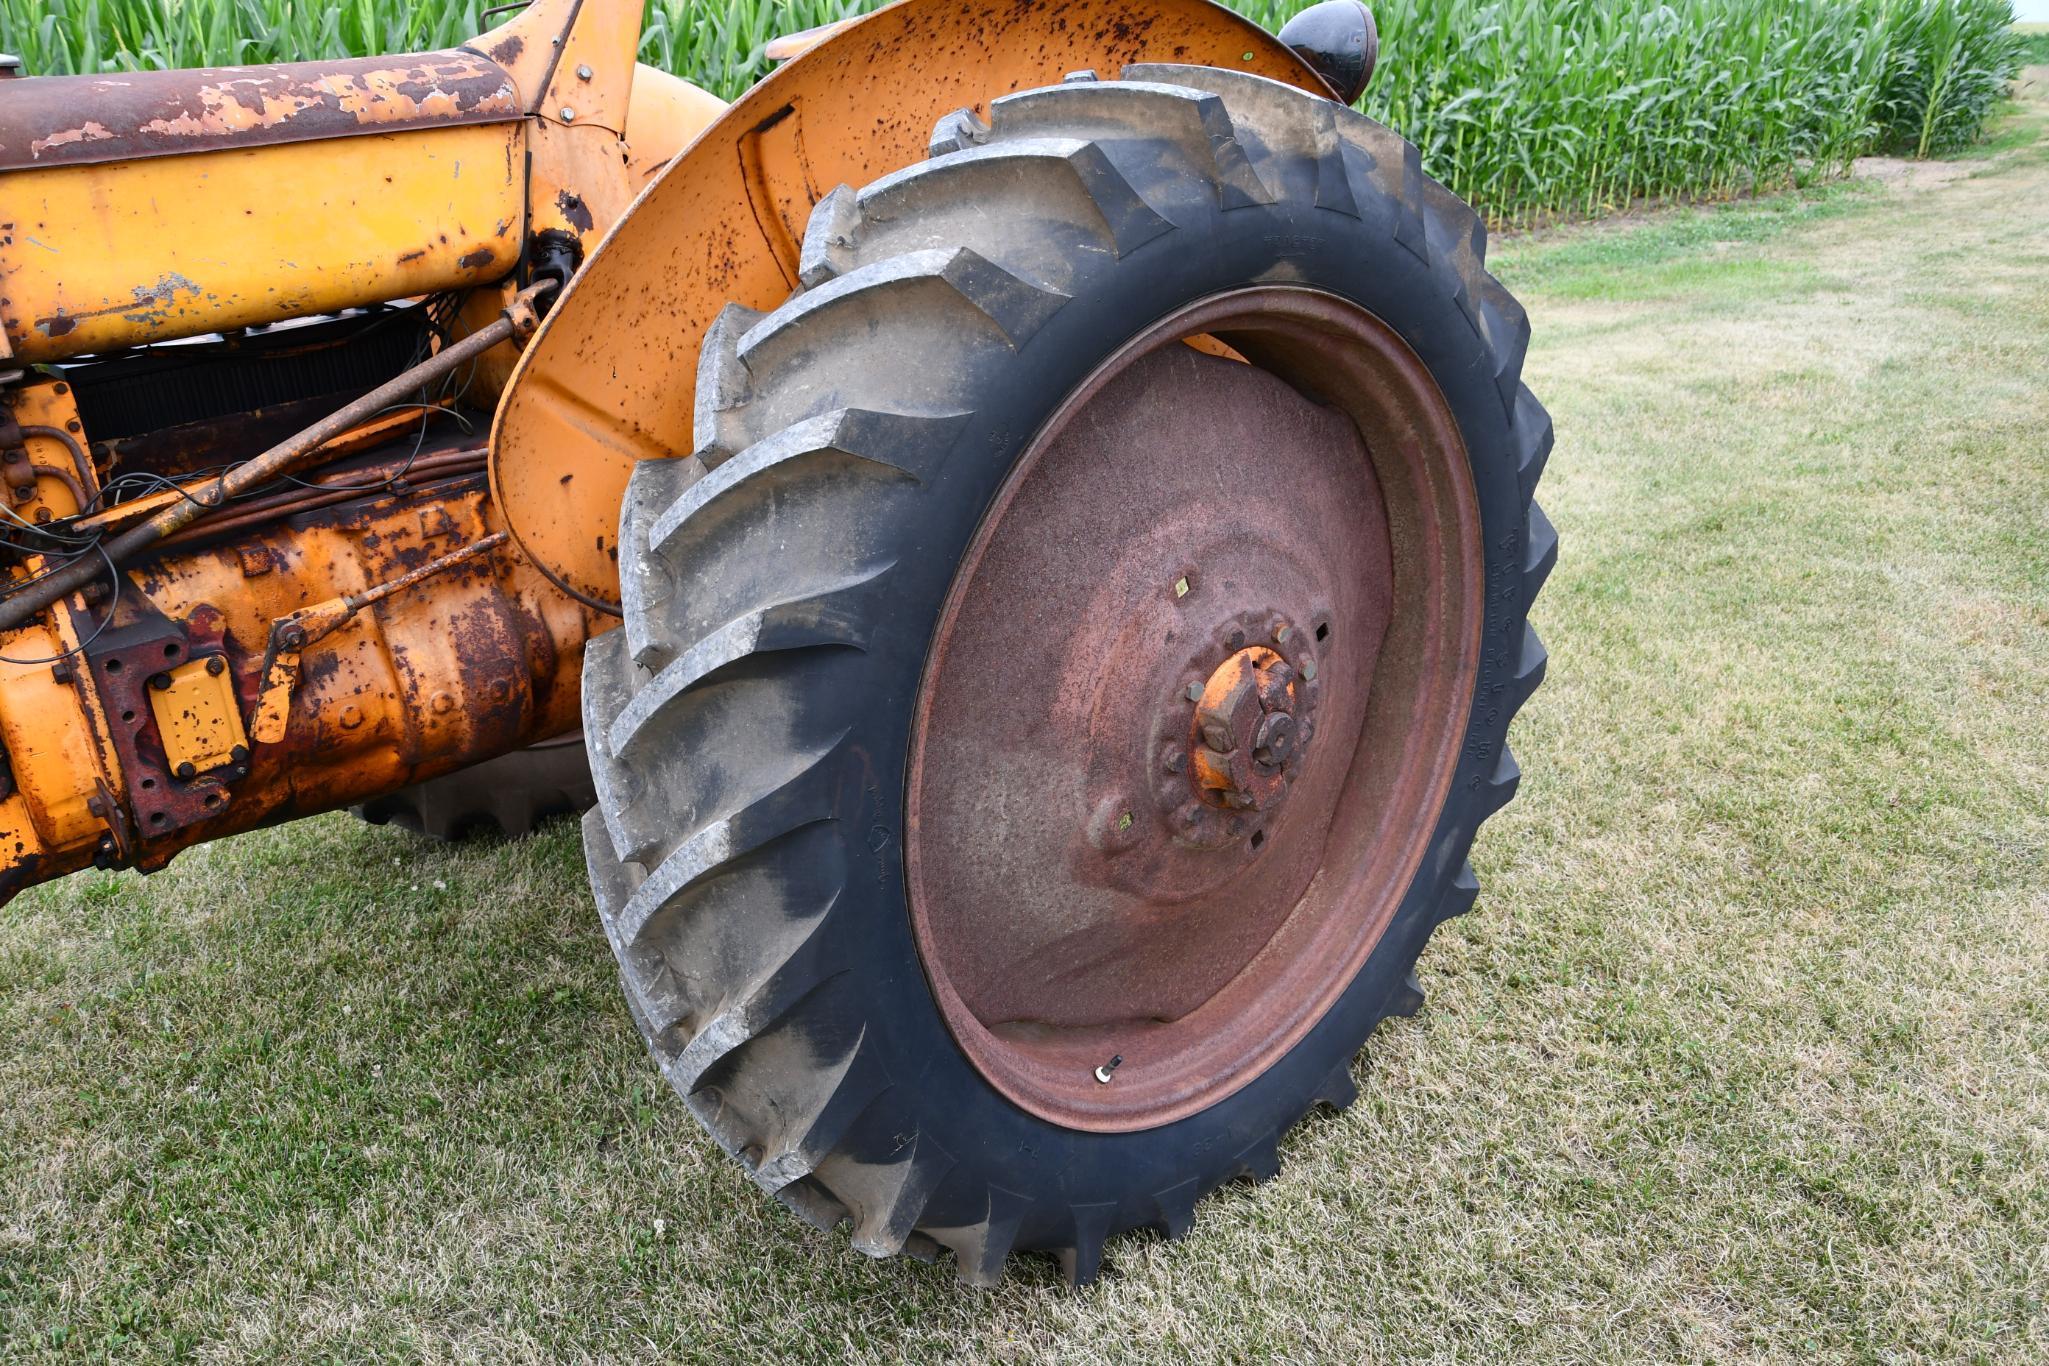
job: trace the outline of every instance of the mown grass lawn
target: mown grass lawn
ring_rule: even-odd
[[[1311,1121],[1287,1143],[1278,1181],[1211,1200],[1183,1243],[1118,1243],[1102,1284],[1078,1294],[1029,1261],[996,1293],[962,1292],[944,1268],[868,1262],[765,1201],[664,1090],[627,1021],[568,823],[525,843],[447,850],[335,816],[193,852],[158,877],[79,875],[0,911],[0,1356],[837,1358],[1834,1359],[2039,1361],[2049,1356],[2049,294],[2049,111],[2042,85],[1963,177],[1937,187],[1851,188],[1509,243],[1494,258],[1537,324],[1528,377],[1555,412],[1559,441],[1543,493],[1567,552],[1536,615],[1553,653],[1551,679],[1518,727],[1524,792],[1480,841],[1481,908],[1444,930],[1421,964],[1432,1003],[1374,1040],[1352,1111]]]

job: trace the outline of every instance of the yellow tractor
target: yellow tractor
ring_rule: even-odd
[[[87,867],[156,869],[196,842],[345,806],[443,833],[580,806],[595,901],[636,1022],[662,1071],[719,1144],[784,1205],[871,1255],[950,1253],[966,1281],[991,1282],[1012,1251],[1051,1251],[1082,1282],[1120,1231],[1182,1233],[1205,1192],[1275,1170],[1277,1140],[1313,1106],[1349,1103],[1353,1058],[1380,1019],[1418,1007],[1413,965],[1435,924],[1473,904],[1470,841],[1517,785],[1504,731],[1545,667],[1526,615],[1557,545],[1531,494],[1551,444],[1548,418],[1520,381],[1526,316],[1485,270],[1482,220],[1420,170],[1416,148],[1353,109],[1377,43],[1358,0],[1318,4],[1275,36],[1205,0],[910,1],[774,45],[781,67],[732,105],[636,61],[641,0],[538,0],[501,27],[448,52],[304,64],[0,80],[0,894]]]

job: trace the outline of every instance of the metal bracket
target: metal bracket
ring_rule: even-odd
[[[225,782],[243,777],[246,771],[236,762],[180,777],[169,759],[152,694],[171,684],[170,672],[198,661],[203,672],[206,659],[222,655],[216,646],[194,651],[181,628],[161,618],[107,631],[86,650],[85,659],[105,711],[140,839],[148,840],[211,818],[224,809],[231,798]]]

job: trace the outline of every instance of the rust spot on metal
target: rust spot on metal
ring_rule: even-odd
[[[152,284],[134,286],[130,300],[100,308],[70,313],[61,313],[35,320],[34,327],[50,338],[62,337],[72,331],[81,320],[117,315],[131,322],[147,323],[159,320],[176,304],[181,293],[190,298],[197,298],[203,291],[197,283],[182,275],[171,272]]]
[[[10,86],[0,109],[0,171],[64,164],[87,164],[428,127],[511,121],[521,116],[517,91],[504,69],[478,53],[455,50],[404,57],[357,58],[331,62],[24,79]]]
[[[490,48],[487,54],[491,60],[505,66],[510,66],[517,61],[523,52],[525,44],[523,38],[517,34],[511,34]]]
[[[489,247],[480,247],[457,258],[457,265],[466,270],[480,270],[492,264],[495,258],[494,253]]]
[[[594,218],[582,198],[565,188],[558,193],[556,201],[564,219],[581,233],[588,233],[594,227]]]

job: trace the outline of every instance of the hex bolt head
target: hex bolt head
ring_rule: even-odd
[[[592,68],[586,64],[581,64],[576,69],[575,74],[579,80],[587,82],[593,79],[594,73]]]
[[[1204,689],[1202,682],[1190,682],[1184,690],[1183,696],[1190,702],[1198,702],[1203,695]]]
[[[1187,762],[1187,756],[1182,750],[1175,748],[1167,751],[1163,761],[1166,772],[1170,774],[1180,774],[1185,770]]]
[[[226,667],[224,659],[220,656],[216,655],[208,657],[205,665],[208,675],[219,676],[224,672]]]

